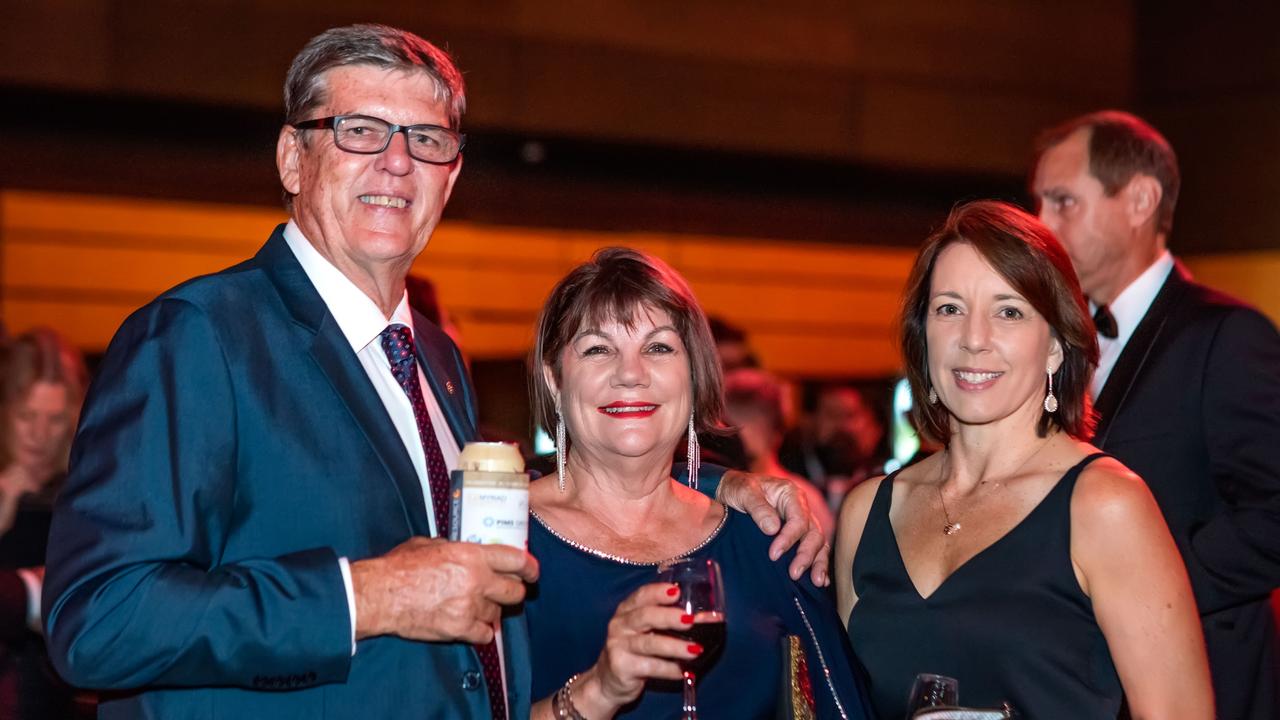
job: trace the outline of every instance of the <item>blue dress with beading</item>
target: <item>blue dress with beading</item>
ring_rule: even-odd
[[[767,554],[770,541],[746,515],[727,509],[724,521],[711,537],[687,556],[714,558],[721,567],[726,593],[726,641],[720,655],[698,681],[698,709],[702,718],[775,718],[783,698],[784,664],[789,665],[783,643],[787,635],[799,636],[805,652],[808,685],[819,718],[872,718],[841,624],[827,590],[814,587],[806,576],[794,583],[787,574],[792,553],[772,562]],[[609,623],[619,603],[640,586],[657,581],[656,564],[636,564],[609,558],[557,536],[535,514],[530,524],[529,551],[540,561],[541,575],[525,604],[532,645],[533,700],[549,697],[573,675],[589,668],[601,655]],[[616,715],[621,718],[680,718],[681,690],[678,683],[650,682],[637,702]]]

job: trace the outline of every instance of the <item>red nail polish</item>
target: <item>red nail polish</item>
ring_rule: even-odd
[[[674,586],[667,589],[666,594],[671,597],[677,596],[679,592],[679,587]]]
[[[693,624],[694,620],[694,616],[690,614],[683,614],[681,617],[681,622],[685,624]]]
[[[687,651],[692,654],[696,655],[700,655],[703,651],[703,647],[699,644],[694,643],[687,646]]]

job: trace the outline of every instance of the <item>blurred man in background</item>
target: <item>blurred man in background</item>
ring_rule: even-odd
[[[1280,717],[1280,641],[1267,597],[1280,582],[1280,343],[1275,326],[1254,308],[1197,283],[1167,249],[1180,183],[1177,159],[1166,139],[1146,122],[1126,112],[1104,111],[1076,118],[1043,134],[1031,183],[1041,219],[1065,245],[1094,313],[1102,357],[1092,387],[1100,420],[1094,443],[1126,464],[1148,482],[1185,560],[1201,612],[1220,719],[1271,720]]]

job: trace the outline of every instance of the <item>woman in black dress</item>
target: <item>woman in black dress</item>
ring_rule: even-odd
[[[1175,544],[1146,485],[1123,465],[1087,444],[1093,424],[1086,390],[1099,353],[1094,331],[1068,257],[1052,233],[1034,218],[1002,202],[976,202],[959,207],[923,248],[910,275],[902,319],[903,349],[914,396],[916,424],[945,448],[922,462],[854,489],[841,510],[836,543],[836,591],[855,651],[868,670],[873,704],[883,720],[903,718],[910,684],[918,672],[957,677],[962,705],[996,707],[1008,701],[1026,720],[1116,718],[1125,699],[1134,718],[1212,718],[1213,710],[1207,662],[1191,589]]]
[[[39,625],[38,594],[41,582],[53,498],[66,471],[69,447],[88,380],[81,356],[50,329],[37,329],[6,342],[0,355],[0,521],[0,718],[63,718],[73,714],[72,693],[54,673],[47,660]]]

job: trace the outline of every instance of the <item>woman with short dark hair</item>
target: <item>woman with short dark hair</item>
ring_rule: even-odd
[[[868,671],[872,703],[882,718],[902,718],[913,676],[926,672],[956,677],[963,705],[998,707],[1007,701],[1025,718],[1116,718],[1125,699],[1133,718],[1211,718],[1213,711],[1205,649],[1185,568],[1152,495],[1140,478],[1089,444],[1094,422],[1086,390],[1099,353],[1085,302],[1063,247],[1039,221],[1011,205],[986,201],[959,206],[922,248],[909,277],[902,319],[902,349],[912,387],[916,425],[945,448],[922,462],[855,488],[841,509],[836,542],[836,582],[839,605],[855,650]]]
[[[658,564],[674,558],[715,559],[722,568],[726,598],[724,646],[698,683],[698,705],[704,717],[805,717],[868,717],[832,603],[805,577],[793,582],[788,575],[789,557],[768,560],[769,540],[750,519],[672,478],[672,456],[679,442],[687,442],[691,478],[697,476],[696,432],[719,430],[723,408],[721,371],[705,316],[684,279],[662,261],[634,250],[609,247],[569,273],[553,290],[538,321],[533,392],[545,423],[557,429],[558,473],[532,483],[529,550],[540,561],[541,575],[525,601],[532,651],[534,718],[679,717],[681,665],[705,651],[698,644],[663,633],[688,633],[695,618],[671,604],[677,599],[671,585],[657,582]]]

